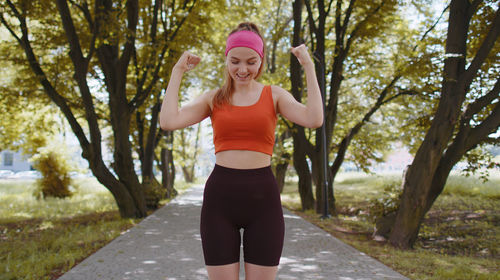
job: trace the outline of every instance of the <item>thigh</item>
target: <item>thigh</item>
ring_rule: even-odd
[[[265,215],[263,215],[257,219],[251,224],[244,229],[244,254],[245,262],[262,266],[278,266],[283,247],[284,235],[284,221],[281,207],[277,207]]]
[[[245,279],[248,280],[272,280],[276,279],[276,275],[278,270],[278,266],[262,266],[249,263],[245,263]]]
[[[234,263],[226,265],[210,266],[206,266],[206,267],[208,274],[210,280],[238,280],[239,276],[239,261],[238,263]]]
[[[200,231],[204,256],[206,265],[215,266],[232,264],[239,261],[241,239],[239,229],[233,222],[227,211],[225,211],[225,199],[221,194],[224,190],[226,183],[224,177],[215,169],[207,181],[205,187],[204,196],[201,214]]]
[[[202,207],[200,230],[202,242],[202,246],[206,265],[210,265],[214,266],[231,264],[232,263],[239,262],[240,254],[241,239],[239,229],[228,220],[223,213],[215,209],[211,209],[207,207]]]

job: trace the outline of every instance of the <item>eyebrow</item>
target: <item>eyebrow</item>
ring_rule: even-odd
[[[247,59],[248,61],[254,59],[258,59],[257,56],[253,56]],[[230,59],[235,60],[242,60],[238,58],[236,58],[238,57],[231,56]]]

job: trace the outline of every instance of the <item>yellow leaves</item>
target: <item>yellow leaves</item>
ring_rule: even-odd
[[[44,198],[51,197],[64,198],[73,195],[69,188],[72,181],[69,174],[70,170],[70,166],[67,157],[66,151],[60,149],[60,147],[56,147],[52,144],[38,150],[38,153],[31,158],[34,168],[41,172],[42,177],[36,181],[38,187],[34,194],[38,198]]]

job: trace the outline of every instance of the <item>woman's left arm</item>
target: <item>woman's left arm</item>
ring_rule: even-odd
[[[291,94],[285,90],[279,87],[273,87],[273,92],[275,92],[277,96],[277,108],[279,113],[289,120],[299,125],[310,128],[315,128],[320,127],[323,123],[323,107],[321,95],[315,72],[314,64],[307,50],[306,46],[303,44],[295,48],[292,48],[291,52],[296,56],[299,62],[303,66],[306,75],[307,91],[307,103],[305,105],[295,100]]]

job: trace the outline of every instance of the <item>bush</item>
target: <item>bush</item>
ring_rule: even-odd
[[[33,167],[42,173],[42,178],[36,180],[37,189],[36,189],[34,194],[38,199],[50,197],[63,198],[70,197],[72,193],[69,188],[71,184],[71,178],[69,174],[70,171],[66,159],[61,155],[54,151],[45,151],[33,157]]]
[[[369,216],[373,219],[377,219],[381,217],[389,214],[396,211],[399,207],[400,199],[402,195],[403,190],[402,190],[401,186],[396,183],[390,183],[392,184],[385,185],[382,197],[370,199],[368,204],[369,206]]]

